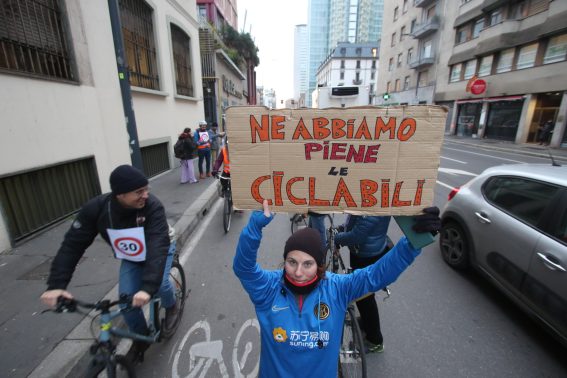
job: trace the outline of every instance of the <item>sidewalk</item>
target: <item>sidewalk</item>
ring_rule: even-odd
[[[87,351],[92,342],[89,329],[91,320],[78,314],[65,315],[50,313],[40,314],[44,308],[39,301],[39,297],[44,290],[51,262],[71,222],[71,218],[4,254],[0,254],[0,284],[2,299],[0,310],[0,377],[64,377]],[[207,178],[195,184],[179,184],[179,167],[150,180],[151,191],[163,202],[169,223],[175,227],[181,248],[217,198],[215,178]],[[77,297],[89,301],[95,301],[103,297],[116,286],[119,266],[116,262],[108,245],[98,236],[80,261],[68,289]]]

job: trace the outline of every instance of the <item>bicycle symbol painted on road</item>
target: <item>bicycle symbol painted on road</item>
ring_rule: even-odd
[[[222,356],[223,344],[223,340],[211,340],[211,329],[209,324],[205,319],[194,324],[184,336],[178,347],[174,357],[172,372],[172,378],[182,378],[205,377],[213,364],[216,363],[223,378],[229,378],[228,370]],[[251,378],[257,376],[259,369],[259,342],[260,328],[257,319],[253,318],[245,321],[239,330],[236,337],[232,353],[232,365],[235,378]],[[258,358],[255,362],[251,360],[250,355],[254,348],[254,342],[250,341],[252,339],[255,341],[258,349]],[[189,348],[189,360],[188,368],[186,363],[188,357],[183,352],[186,345],[191,345]],[[201,338],[200,342],[188,341],[195,338]],[[188,375],[180,375],[186,371],[188,370]]]

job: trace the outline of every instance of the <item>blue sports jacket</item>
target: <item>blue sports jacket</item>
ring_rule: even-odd
[[[262,269],[256,261],[262,235],[262,230],[274,217],[266,217],[260,210],[252,213],[247,226],[242,230],[233,264],[233,269],[254,304],[261,331],[260,377],[337,377],[337,364],[343,323],[348,303],[368,293],[377,291],[395,281],[400,274],[410,265],[421,251],[414,249],[404,236],[395,247],[376,263],[347,275],[343,275],[326,272],[326,278],[321,280],[317,288],[304,298],[301,312],[294,294],[283,284],[283,270],[271,271]],[[319,349],[317,343],[320,339],[323,343],[323,348]]]
[[[335,237],[335,242],[343,246],[348,246],[351,251],[356,250],[356,254],[360,257],[372,257],[380,254],[385,248],[387,244],[387,232],[391,217],[389,216],[358,216],[350,215],[345,228],[345,232],[338,233]]]

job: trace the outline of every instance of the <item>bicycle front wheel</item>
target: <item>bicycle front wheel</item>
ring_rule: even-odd
[[[182,316],[185,304],[186,296],[186,279],[184,271],[178,260],[174,260],[172,264],[171,269],[169,275],[169,279],[174,291],[174,293],[176,300],[176,304],[178,307],[178,316],[175,322],[171,328],[162,327],[162,336],[165,338],[170,338],[175,332],[179,326]]]
[[[229,229],[230,229],[232,212],[232,201],[230,197],[231,195],[228,191],[226,195],[225,193],[225,198],[223,214],[223,226],[225,233],[228,233]]]
[[[366,366],[365,350],[361,332],[355,316],[355,312],[353,307],[349,306],[344,322],[339,359],[339,377],[343,378],[358,377],[367,378]]]

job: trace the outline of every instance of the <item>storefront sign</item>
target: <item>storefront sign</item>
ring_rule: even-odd
[[[470,88],[472,94],[477,95],[484,93],[486,90],[487,85],[485,81],[481,79],[476,79],[472,84]]]
[[[222,80],[223,90],[227,93],[236,97],[240,99],[243,97],[242,93],[236,90],[235,83],[230,79],[223,75],[222,76]]]

